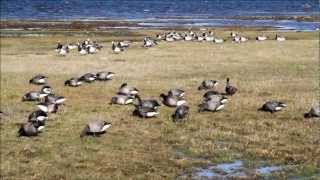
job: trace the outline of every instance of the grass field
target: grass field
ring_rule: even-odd
[[[1,37],[1,110],[8,114],[1,119],[1,179],[172,179],[182,176],[190,179],[195,167],[203,167],[211,164],[242,159],[248,169],[249,180],[260,176],[249,170],[264,163],[291,167],[272,175],[281,179],[292,177],[315,179],[320,176],[320,120],[304,120],[303,115],[311,106],[319,101],[319,47],[318,32],[283,33],[290,40],[283,42],[270,41],[260,42],[251,41],[243,44],[236,44],[229,42],[219,45],[209,43],[187,42],[160,43],[156,48],[144,49],[141,41],[144,35],[153,35],[156,31],[138,31],[134,32],[116,32],[80,34],[75,36],[61,32],[41,36]],[[108,105],[111,98],[123,82],[138,88],[142,97],[151,97],[159,99],[160,93],[166,92],[171,88],[183,88],[186,92],[186,99],[191,109],[190,117],[183,124],[175,124],[170,117],[174,109],[162,106],[158,117],[153,119],[140,119],[131,115],[133,106]],[[39,72],[49,76],[49,83],[57,94],[67,97],[66,104],[59,113],[50,115],[48,123],[41,136],[32,138],[16,137],[20,123],[26,121],[30,112],[36,109],[35,103],[21,102],[21,98],[27,91],[40,89],[40,87],[28,84],[28,80]],[[196,89],[203,79],[212,79],[220,81],[219,90],[223,91],[226,77],[231,77],[231,83],[239,89],[239,93],[230,98],[225,110],[217,113],[198,113],[197,108],[203,93]],[[54,51],[57,41],[68,42],[89,38],[102,43],[105,47],[98,54],[85,56],[72,52],[65,57],[57,56]],[[102,70],[116,72],[114,80],[105,83],[99,82],[84,85],[78,88],[69,88],[64,86],[64,80],[90,72],[97,72]],[[78,137],[87,121],[96,118],[103,118],[114,124],[106,134],[98,138],[89,137],[82,140]],[[274,114],[257,112],[258,108],[267,100],[283,100],[289,105],[284,111]],[[110,41],[116,39],[140,40],[122,54],[112,54]],[[253,38],[258,32],[244,30],[243,34]],[[226,38],[230,31],[216,31],[218,36]]]

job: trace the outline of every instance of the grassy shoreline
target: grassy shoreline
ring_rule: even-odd
[[[65,31],[52,35],[46,32],[41,37],[1,37],[1,110],[9,114],[1,120],[1,179],[118,179],[171,179],[185,175],[188,179],[196,167],[204,167],[212,164],[242,159],[249,169],[264,163],[289,166],[293,168],[272,175],[276,178],[301,177],[318,177],[320,169],[319,120],[305,120],[302,115],[311,105],[319,100],[319,84],[318,51],[319,45],[318,32],[293,32],[283,33],[289,40],[281,43],[274,41],[256,42],[252,40],[260,31],[241,29],[241,33],[252,39],[248,43],[236,44],[229,42],[219,45],[208,43],[188,42],[160,43],[156,48],[146,49],[141,47],[142,36],[153,36],[162,30],[109,31],[99,34],[93,31],[86,33],[69,32]],[[142,97],[158,98],[159,94],[173,87],[185,89],[188,102],[191,108],[191,115],[185,124],[174,124],[170,118],[173,109],[161,106],[159,118],[142,120],[131,116],[132,106],[113,106],[107,105],[122,81],[139,88]],[[34,104],[21,102],[21,97],[25,92],[40,88],[27,83],[34,74],[43,73],[49,76],[49,83],[57,93],[66,97],[67,101],[63,111],[51,116],[48,125],[39,137],[31,138],[16,138],[16,132],[20,123],[26,120],[28,113],[35,109]],[[233,84],[240,89],[239,93],[231,98],[224,111],[217,113],[197,113],[196,107],[203,93],[195,89],[203,79],[217,79],[220,83],[219,90],[223,89],[225,77],[230,77]],[[66,43],[90,37],[106,46],[97,54],[90,56],[79,56],[76,52],[72,52],[66,57],[58,57],[53,50],[58,40]],[[62,86],[65,79],[88,72],[97,72],[101,70],[113,71],[117,74],[112,82],[87,84],[79,88],[73,89]],[[100,138],[87,138],[81,142],[79,133],[87,121],[97,117],[105,118],[113,123],[113,128]],[[288,102],[288,109],[273,115],[255,111],[265,100],[278,99]],[[110,40],[128,39],[134,41],[133,46],[123,54],[112,54]],[[231,31],[219,29],[215,32],[218,37],[227,37]],[[255,173],[249,173],[251,178],[260,178]],[[274,32],[265,32],[271,36]]]

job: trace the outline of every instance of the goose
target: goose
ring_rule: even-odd
[[[210,95],[204,96],[204,101],[217,101],[222,103],[223,104],[224,104],[228,102],[228,98],[224,96],[217,94],[212,94]]]
[[[180,99],[176,97],[168,95],[166,95],[162,93],[160,96],[162,99],[162,103],[167,106],[170,107],[174,107],[179,106],[187,103],[186,102],[186,101],[182,99]]]
[[[263,104],[261,108],[258,109],[258,111],[263,111],[273,113],[281,110],[286,107],[288,106],[284,103],[279,101],[267,101],[267,102]]]
[[[137,108],[133,111],[133,115],[136,116],[138,116],[142,118],[149,118],[154,117],[160,113],[156,111],[156,109],[148,107],[147,107],[136,105],[135,107]]]
[[[82,138],[85,136],[90,135],[94,136],[98,136],[105,133],[107,129],[111,127],[112,125],[111,123],[103,120],[93,120],[88,123],[82,131],[80,135],[81,139]]]
[[[120,41],[119,44],[121,48],[129,48],[130,44],[130,41]]]
[[[95,74],[91,73],[87,73],[83,75],[79,78],[79,80],[87,83],[91,83],[95,81],[97,77]]]
[[[65,102],[66,98],[62,96],[57,96],[53,94],[49,94],[49,95],[45,97],[45,101],[44,102],[55,104],[61,105],[62,104]]]
[[[41,85],[43,85],[47,83],[47,81],[48,77],[40,74],[38,75],[37,75],[31,78],[29,81],[30,84]]]
[[[91,54],[95,54],[97,51],[96,47],[92,45],[88,45],[87,48],[88,53]]]
[[[127,95],[134,95],[138,94],[139,91],[137,91],[139,90],[133,87],[130,87],[127,83],[123,83],[120,87],[118,91],[118,94]]]
[[[304,117],[307,118],[320,117],[320,104],[313,106],[310,110],[310,111],[304,114]]]
[[[23,124],[22,124],[18,132],[18,136],[26,136],[28,137],[33,136],[37,136],[41,131],[44,127],[44,126],[35,127],[35,126],[36,125],[31,122],[27,122]]]
[[[278,34],[276,34],[276,38],[274,38],[278,41],[285,41],[287,39],[283,36],[279,36]]]
[[[129,95],[117,94],[116,96],[112,97],[110,104],[116,104],[123,105],[132,104],[134,100],[134,97]]]
[[[31,91],[27,93],[22,97],[22,101],[39,101],[43,99],[44,97],[49,95],[50,94],[42,91],[38,92],[40,91]]]
[[[222,110],[224,108],[224,104],[222,102],[213,100],[208,100],[210,101],[205,101],[201,103],[198,107],[199,107],[198,112],[209,111],[214,112]]]
[[[108,72],[102,71],[100,72],[99,72],[96,74],[97,80],[101,81],[105,81],[112,80],[114,75],[116,74],[112,72]]]
[[[48,94],[53,94],[54,93],[52,88],[50,86],[46,85],[47,86],[43,86],[40,91],[40,92],[50,95]]]
[[[119,46],[119,43],[117,43],[117,46],[113,40],[112,42],[112,50],[116,53],[118,53],[124,50],[124,49]]]
[[[203,96],[203,98],[208,98],[213,95],[221,95],[221,93],[217,91],[213,90],[209,90],[211,91],[207,91]]]
[[[198,90],[205,90],[212,89],[216,88],[216,87],[218,84],[219,83],[215,80],[206,80],[202,81],[202,82],[198,88]]]
[[[167,36],[165,40],[168,42],[172,42],[175,41],[174,37],[172,36]]]
[[[230,80],[231,79],[227,78],[226,86],[225,89],[226,95],[230,95],[231,96],[235,94],[238,90],[236,87],[230,85]]]
[[[224,39],[214,38],[214,43],[219,44],[223,43],[224,41]]]
[[[248,38],[241,36],[240,39],[241,42],[245,42],[248,41]]]
[[[204,39],[209,42],[211,42],[215,40],[216,39],[212,36],[210,36],[207,34],[206,33]]]
[[[234,38],[234,37],[238,36],[238,34],[233,32],[232,33],[231,31],[230,36]]]
[[[31,123],[31,121],[36,121],[43,122],[47,120],[48,118],[48,114],[45,112],[41,110],[35,110],[37,111],[33,111],[28,117],[28,119]]]
[[[237,35],[238,36],[234,36],[233,38],[233,42],[237,43],[241,43],[241,37]]]
[[[40,110],[38,110],[33,112],[29,115],[28,122],[34,123],[32,124],[37,128],[41,126],[45,126],[46,122],[46,121],[48,118],[48,117],[47,113],[44,112]]]
[[[172,89],[168,91],[168,95],[171,96],[180,97],[178,98],[183,98],[185,94],[185,91],[180,89]]]
[[[172,116],[174,122],[180,121],[180,120],[185,118],[189,113],[189,107],[185,105],[180,105],[182,106],[178,106],[176,109],[176,110]]]
[[[184,38],[185,41],[190,41],[194,38],[190,35],[187,35],[187,33]]]
[[[143,45],[145,48],[152,47],[156,45],[157,45],[156,41],[153,40],[147,37],[145,37],[144,40],[144,45]]]
[[[61,52],[59,51],[61,50],[63,46],[59,41],[55,51],[57,52]]]
[[[83,81],[79,80],[79,78],[72,78],[70,79],[65,81],[64,85],[67,86],[73,87],[77,87],[81,85],[82,85]]]
[[[63,46],[58,53],[58,54],[62,56],[66,56],[68,54],[66,53],[70,53],[69,52],[68,46]]]
[[[46,113],[56,113],[58,109],[59,105],[57,104],[52,103],[48,102],[45,102],[37,104],[37,107],[42,111]]]
[[[135,96],[138,101],[138,104],[137,105],[142,107],[142,108],[146,107],[149,108],[156,109],[160,106],[162,106],[156,101],[158,100],[150,99],[143,99],[143,101],[139,95],[137,95]]]
[[[69,50],[73,50],[78,48],[78,46],[74,44],[68,44],[67,46]]]
[[[84,46],[82,46],[78,45],[78,51],[80,54],[81,55],[87,55],[88,53],[88,51],[86,47]]]
[[[262,41],[267,40],[267,36],[261,35],[263,36],[257,36],[256,39],[258,41]]]

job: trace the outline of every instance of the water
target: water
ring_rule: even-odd
[[[253,169],[250,169],[246,168],[241,160],[236,160],[236,161],[228,163],[223,163],[212,166],[211,166],[204,168],[197,168],[197,170],[193,173],[192,178],[193,179],[220,179],[241,178],[248,178],[251,176],[246,172],[253,172],[260,175],[261,176],[266,177],[272,175],[272,173],[283,170],[283,166],[264,166]]]
[[[113,19],[139,20],[147,23],[151,20],[159,20],[176,19],[170,20],[171,26],[178,25],[192,26],[221,25],[227,24],[238,25],[255,24],[255,22],[249,21],[244,21],[233,19],[233,21],[227,21],[223,19],[227,17],[242,16],[267,16],[290,15],[317,15],[319,10],[319,4],[318,0],[160,0],[70,0],[21,0],[17,1],[9,0],[1,0],[1,19],[56,20],[90,20]],[[307,24],[303,24],[301,29],[312,29],[319,27],[319,23],[311,23]],[[257,24],[266,26],[270,25],[274,26],[275,22],[268,22],[258,21]],[[181,18],[194,19],[198,19],[198,21],[193,21],[189,23],[185,23]],[[286,26],[286,22],[277,22],[277,26]],[[146,24],[146,26],[161,26],[161,24]],[[293,21],[292,23],[300,24],[300,22]],[[291,25],[292,28],[299,25]]]

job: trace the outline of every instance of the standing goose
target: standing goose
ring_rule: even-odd
[[[143,101],[139,95],[134,96],[137,98],[138,102],[138,106],[141,106],[142,108],[146,107],[149,108],[156,109],[160,106],[162,106],[156,101],[158,100],[150,99],[144,99]]]
[[[112,72],[108,72],[102,71],[103,72],[99,72],[96,74],[97,80],[101,81],[105,81],[112,80],[114,75],[116,74]]]
[[[133,115],[136,116],[138,116],[142,118],[149,118],[154,117],[160,113],[156,111],[156,109],[148,107],[138,106],[140,105],[135,105],[136,109],[133,111]]]
[[[38,75],[37,75],[30,79],[29,82],[31,84],[39,85],[43,85],[47,83],[47,81],[48,77],[40,74]]]
[[[110,104],[114,104],[125,105],[133,103],[134,99],[134,97],[130,95],[117,94],[116,96],[112,97]]]
[[[176,97],[168,95],[166,95],[162,93],[160,96],[162,99],[162,103],[167,106],[170,107],[174,107],[182,105],[186,103],[186,101],[182,99],[180,99]]]
[[[258,109],[258,111],[263,111],[273,113],[279,111],[280,111],[284,108],[288,106],[284,103],[279,101],[267,101],[267,102],[263,104],[261,108]]]
[[[72,78],[70,79],[65,81],[64,85],[67,86],[73,87],[77,87],[81,85],[82,85],[83,81],[82,81],[78,78]]]
[[[80,54],[81,55],[87,55],[89,53],[87,48],[84,46],[82,46],[78,45],[78,51]]]
[[[134,95],[138,94],[139,91],[137,91],[139,90],[133,87],[130,87],[127,83],[123,83],[120,87],[118,91],[118,94],[129,95]]]
[[[31,122],[27,122],[23,124],[22,124],[18,132],[18,136],[29,136],[27,137],[33,136],[37,136],[41,131],[44,127],[44,126],[35,127],[35,125]]]
[[[320,104],[313,106],[310,110],[310,111],[304,114],[304,117],[307,118],[320,117]]]
[[[85,74],[78,79],[81,81],[83,81],[87,83],[91,83],[95,81],[97,77],[95,74],[89,73],[87,73]]]
[[[231,79],[227,78],[226,87],[225,86],[226,95],[230,95],[231,96],[235,94],[238,90],[236,87],[230,85],[230,80]]]
[[[66,53],[70,53],[69,52],[68,46],[63,46],[58,53],[58,54],[62,56],[66,56],[68,54]]]
[[[93,120],[88,123],[82,131],[80,135],[81,138],[88,135],[98,136],[105,133],[107,131],[105,130],[109,128],[113,125],[112,124],[103,120]]]
[[[118,42],[116,45],[114,41],[112,41],[112,48],[113,52],[118,53],[123,51],[124,49],[120,47],[120,45]]]
[[[168,91],[168,95],[171,96],[180,97],[178,98],[183,98],[185,94],[185,91],[180,89],[172,89]]]
[[[62,49],[63,45],[59,42],[58,43],[55,51],[58,52]]]
[[[180,105],[182,106],[178,106],[176,109],[176,110],[172,116],[174,122],[177,122],[185,118],[189,113],[189,107],[185,105]]]
[[[198,88],[198,90],[205,90],[212,89],[216,88],[216,87],[218,84],[218,82],[214,80],[204,80]]]
[[[201,103],[198,107],[199,107],[198,112],[209,111],[214,112],[222,110],[224,108],[224,104],[219,101],[213,100],[208,100],[210,101],[205,101]]]

